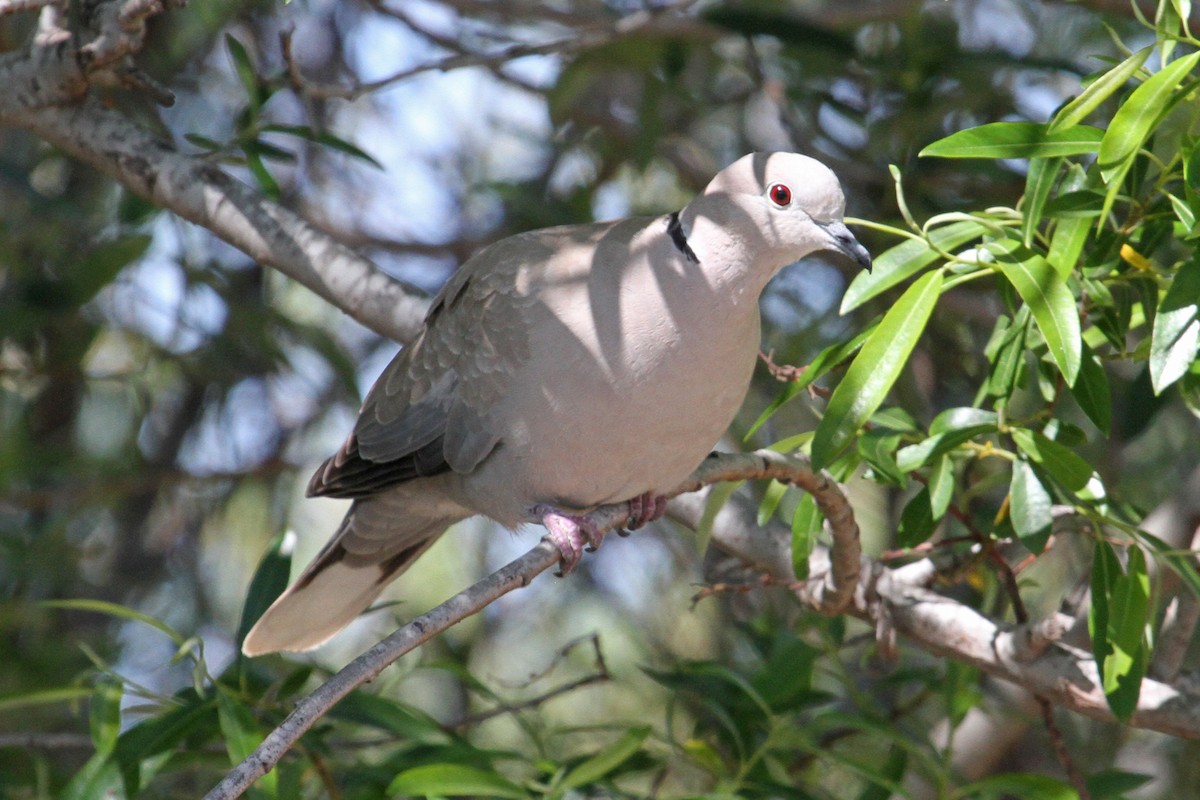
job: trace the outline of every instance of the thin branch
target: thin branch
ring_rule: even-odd
[[[61,750],[69,749],[88,750],[93,749],[95,745],[91,737],[83,734],[65,733],[44,733],[29,732],[25,733],[6,733],[0,734],[0,749],[11,748]]]
[[[290,82],[307,96],[318,99],[339,99],[354,100],[426,72],[445,72],[470,67],[496,69],[516,59],[539,55],[569,55],[634,36],[656,35],[685,36],[710,40],[720,35],[718,30],[700,21],[686,17],[685,12],[698,0],[681,0],[673,4],[633,13],[616,21],[576,28],[570,35],[547,42],[533,44],[517,43],[493,52],[476,52],[461,50],[431,62],[399,70],[388,76],[369,82],[355,82],[349,85],[318,84],[306,79],[292,60],[290,46],[285,46],[284,51]],[[401,16],[401,12],[389,12],[394,16]],[[421,30],[422,35],[430,35]]]

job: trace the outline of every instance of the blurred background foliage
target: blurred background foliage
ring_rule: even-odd
[[[300,287],[18,130],[0,135],[0,697],[0,792],[13,797],[196,797],[286,713],[295,697],[394,626],[497,567],[536,541],[470,521],[443,539],[387,597],[394,601],[310,656],[237,661],[234,642],[249,581],[267,546],[291,530],[299,568],[332,531],[343,509],[334,501],[302,501],[307,474],[348,431],[361,396],[396,349]],[[748,150],[796,149],[823,159],[842,177],[853,216],[893,224],[900,218],[888,165],[899,166],[913,217],[1014,203],[1026,186],[1022,162],[918,159],[922,147],[955,131],[997,120],[1046,121],[1092,71],[1155,39],[1125,6],[1016,0],[685,3],[436,0],[396,3],[199,3],[156,17],[141,63],[178,96],[169,110],[117,91],[105,100],[229,169],[411,284],[432,292],[479,246],[522,229],[677,209],[722,166]],[[567,581],[543,579],[411,655],[341,707],[259,791],[261,795],[367,797],[414,793],[525,796],[532,784],[548,794],[795,797],[1059,797],[1063,785],[1018,773],[1061,775],[1035,711],[972,670],[905,648],[898,664],[881,661],[865,626],[803,615],[778,589],[720,593],[691,604],[698,585],[739,574],[666,525],[627,540],[612,540]],[[1144,371],[1113,369],[1114,430],[1090,453],[1112,492],[1148,511],[1182,491],[1197,461],[1197,419],[1175,393],[1154,394]],[[989,367],[983,351],[1005,301],[993,287],[970,284],[944,296],[895,393],[898,404],[926,423],[939,409],[968,405]],[[1120,797],[1140,783],[1114,766],[1155,776],[1131,797],[1199,797],[1196,744],[1061,715],[1066,741],[1097,796]],[[884,300],[839,317],[849,266],[814,259],[781,275],[764,300],[764,342],[779,362],[801,364],[887,307]],[[905,497],[865,482],[851,487],[870,553],[887,550]],[[799,397],[753,436],[755,446],[815,427],[823,403]],[[729,444],[733,447],[780,388],[762,368]],[[1032,589],[1055,599],[1081,579],[1066,558]],[[419,69],[459,52],[502,54],[459,70]],[[996,608],[994,578],[982,574],[958,589]],[[29,19],[0,18],[5,50],[24,42]],[[408,70],[411,76],[347,102],[347,88]],[[978,740],[955,730],[973,709],[992,720]],[[859,230],[874,253],[896,244],[881,232]]]

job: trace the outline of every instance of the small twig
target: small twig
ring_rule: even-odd
[[[759,356],[767,368],[769,373],[779,382],[787,383],[799,380],[807,368],[806,364],[799,366],[787,364],[779,364],[774,361],[775,350],[771,349],[765,353],[760,351]]]
[[[1090,795],[1084,778],[1068,749],[1061,731],[1053,715],[1054,707],[1050,700],[1036,694],[1035,699],[1039,707],[1044,724],[1047,731],[1057,758],[1073,787],[1076,791],[1080,800],[1090,800]]]
[[[639,11],[614,21],[577,27],[570,35],[547,42],[535,44],[517,43],[493,52],[475,52],[456,47],[454,54],[427,63],[403,69],[383,78],[367,82],[356,81],[348,85],[317,84],[304,78],[297,67],[285,55],[290,80],[309,96],[318,99],[339,99],[354,100],[425,72],[445,72],[468,67],[495,69],[513,60],[536,55],[567,55],[651,31],[665,29],[675,32],[688,27],[713,37],[718,33],[703,23],[689,19],[682,13],[697,0],[682,0],[650,11]]]
[[[594,673],[572,681],[545,692],[539,695],[514,704],[501,706],[464,717],[449,727],[453,730],[459,731],[497,717],[514,713],[539,706],[554,698],[586,686],[610,680],[610,676],[606,671]]]

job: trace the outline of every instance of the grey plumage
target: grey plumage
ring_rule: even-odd
[[[469,259],[434,300],[420,336],[391,362],[369,393],[350,438],[313,476],[308,494],[355,499],[333,539],[250,632],[242,648],[247,654],[315,648],[344,626],[454,522],[482,513],[508,527],[545,520],[569,563],[571,555],[560,539],[565,524],[569,539],[582,525],[578,516],[599,505],[661,494],[677,485],[696,467],[723,433],[744,399],[760,342],[758,297],[777,270],[817,250],[841,251],[866,267],[870,259],[842,222],[844,199],[835,176],[819,162],[793,153],[747,155],[717,175],[705,191],[678,214],[538,230],[504,239]]]

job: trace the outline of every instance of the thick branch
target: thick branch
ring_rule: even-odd
[[[76,107],[48,107],[9,116],[0,115],[0,123],[23,126],[75,157],[96,167],[135,193],[172,212],[207,229],[261,263],[273,267],[320,295],[367,327],[405,343],[415,338],[429,300],[381,271],[376,265],[325,235],[296,214],[271,201],[202,158],[188,156],[98,102],[88,102]]]
[[[855,605],[847,612],[876,625],[883,613],[890,625],[924,650],[973,665],[991,675],[1012,682],[1063,707],[1094,719],[1113,722],[1091,653],[1050,640],[1046,633],[1063,622],[1057,618],[1007,631],[969,607],[923,588],[925,583],[938,571],[928,559],[890,570],[866,558]],[[790,531],[776,523],[768,528],[767,535],[757,526],[755,508],[734,496],[713,523],[713,544],[784,581],[791,580]],[[1143,682],[1137,711],[1130,724],[1190,739],[1200,739],[1200,695],[1191,689],[1181,689],[1147,678]],[[688,526],[698,525],[704,512],[705,496],[699,493],[679,497],[671,503],[671,516]],[[813,555],[813,569],[825,555],[820,547]]]

